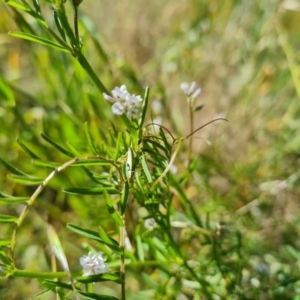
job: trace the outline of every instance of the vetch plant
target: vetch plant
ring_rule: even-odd
[[[299,299],[299,269],[290,267],[300,263],[298,236],[299,229],[299,144],[300,128],[298,123],[300,86],[298,46],[300,42],[296,1],[214,1],[213,10],[209,1],[193,1],[151,1],[121,1],[40,0],[0,0],[0,267],[0,299],[35,299],[58,300],[122,298],[122,287],[128,300],[170,299]],[[117,116],[112,111],[113,102],[105,100],[103,93],[113,98],[111,90],[126,84],[128,93],[138,95],[143,99],[134,117],[127,116],[123,104]],[[102,253],[108,272],[85,276],[79,259],[90,252],[94,254]],[[211,119],[229,117],[235,120],[230,127],[222,123],[202,132],[199,128],[211,113]],[[150,84],[149,106],[144,110],[146,87]],[[189,113],[191,103],[194,122],[192,131]],[[200,85],[202,94],[194,94]],[[179,84],[186,81],[183,92]],[[189,157],[188,149],[193,140]]]
[[[213,299],[217,289],[212,280],[208,281],[202,270],[203,262],[198,259],[198,243],[190,251],[186,249],[187,242],[185,237],[174,233],[172,221],[180,209],[182,218],[189,219],[191,239],[196,236],[208,245],[213,242],[213,233],[205,225],[185,191],[182,182],[188,183],[192,175],[188,175],[183,180],[175,178],[174,165],[182,143],[190,137],[188,160],[192,165],[192,136],[198,129],[193,128],[194,99],[200,94],[200,89],[195,90],[195,84],[182,83],[181,87],[188,99],[191,111],[191,133],[185,138],[175,138],[169,129],[158,123],[155,135],[149,130],[154,124],[146,123],[149,98],[149,88],[145,88],[143,97],[130,93],[125,85],[113,89],[110,94],[82,52],[84,44],[80,38],[78,27],[77,12],[80,1],[73,1],[75,12],[74,30],[69,24],[65,9],[65,1],[49,1],[53,7],[55,30],[44,20],[38,0],[31,6],[25,1],[5,1],[16,12],[22,11],[28,14],[50,34],[52,41],[31,33],[21,32],[10,32],[11,36],[32,41],[72,56],[75,60],[77,72],[82,72],[88,76],[105,99],[112,104],[111,108],[113,115],[122,116],[123,123],[116,121],[111,124],[102,111],[101,127],[94,129],[79,118],[75,121],[84,125],[71,133],[74,138],[67,142],[67,147],[43,132],[40,137],[58,152],[59,158],[54,163],[52,153],[47,153],[43,144],[39,144],[42,153],[36,153],[18,139],[18,143],[33,160],[34,165],[44,170],[52,169],[49,175],[44,179],[20,170],[1,158],[0,163],[10,171],[9,179],[19,184],[37,186],[30,197],[15,197],[1,192],[1,203],[21,205],[21,213],[17,215],[0,215],[0,222],[12,224],[12,234],[0,241],[0,252],[1,266],[5,271],[5,277],[25,277],[39,280],[44,289],[37,296],[54,294],[57,299],[70,299],[70,297],[89,299],[120,299],[125,300],[128,293],[126,277],[128,268],[138,274],[142,269],[145,279],[156,273],[162,280],[157,281],[150,296],[160,298],[161,294],[190,296],[193,292],[187,282],[192,283],[193,289],[207,299]],[[77,234],[90,251],[79,259],[84,272],[82,277],[77,257],[77,267],[70,267],[69,258],[73,253],[65,250],[63,241],[50,221],[44,221],[48,236],[51,251],[47,270],[34,271],[19,269],[19,258],[22,254],[18,249],[21,235],[20,230],[33,206],[39,202],[42,192],[46,192],[49,187],[56,189],[57,193],[78,201],[87,212],[89,208],[85,203],[87,197],[91,197],[95,206],[90,213],[96,213],[96,224],[93,229],[84,227],[82,217],[75,217],[66,226],[72,233]],[[113,289],[111,295],[102,294],[101,286],[105,280],[120,286],[120,289]],[[71,242],[78,248],[83,246],[75,239]],[[68,161],[61,163],[62,156],[68,156]],[[63,179],[55,181],[58,176]],[[99,284],[100,288],[94,292]]]

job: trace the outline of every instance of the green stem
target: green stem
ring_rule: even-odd
[[[43,190],[48,184],[55,176],[57,174],[75,163],[79,161],[81,161],[93,159],[99,159],[104,160],[108,162],[114,166],[119,173],[121,177],[119,178],[122,178],[122,174],[118,167],[117,167],[113,161],[110,161],[100,156],[87,156],[89,157],[81,158],[74,158],[57,168],[52,172],[51,172],[41,185],[40,184],[28,201],[21,214],[19,218],[15,228],[12,235],[11,246],[10,250],[11,256],[12,261],[14,262],[14,253],[16,242],[17,235],[18,231],[22,224],[30,208],[34,203],[37,198]]]
[[[72,55],[74,55],[73,53],[73,49],[64,41],[57,35],[56,34],[53,30],[51,30],[46,22],[45,22],[43,18],[41,23],[41,20],[38,20],[39,22],[52,37],[62,46],[69,50]],[[22,3],[26,6],[33,12],[35,11],[33,10],[32,10],[30,6],[25,0],[21,0]],[[30,12],[29,13],[30,15]]]
[[[98,77],[88,62],[84,56],[80,51],[76,51],[76,56],[78,60],[78,61],[82,67],[84,69],[101,93],[109,93],[105,86],[104,85]]]
[[[63,4],[56,7],[57,15],[71,43],[71,47],[50,29],[46,23],[41,23],[45,29],[59,44],[69,50],[72,55],[77,58],[81,66],[85,71],[101,93],[109,93],[105,86],[98,77],[90,65],[87,60],[81,52],[79,48],[79,41],[78,24],[75,28],[75,35],[73,32],[68,22]],[[77,25],[77,18],[78,6],[81,1],[73,0],[73,4],[75,12],[74,21]],[[21,1],[30,8],[30,7],[25,0]]]
[[[12,237],[11,250],[10,248],[11,254],[11,258],[13,262],[14,260],[14,253],[16,242],[16,238],[18,230],[22,224],[28,212],[30,207],[32,206],[36,199],[43,190],[45,187],[55,175],[65,169],[79,160],[79,158],[75,158],[70,161],[67,162],[53,171],[43,182],[36,190],[30,198],[23,210],[19,218],[15,228],[13,232]]]
[[[191,175],[190,172],[191,156],[192,152],[193,140],[193,135],[191,135],[189,139],[188,151],[187,156],[187,171],[188,169],[187,177],[185,185],[186,189],[188,187]],[[190,132],[191,134],[194,130],[194,110],[193,99],[189,98],[188,99],[189,108],[190,124]]]
[[[75,0],[72,0],[74,11],[74,28],[75,36],[77,40],[78,45],[79,43],[79,38],[78,21],[78,5]]]
[[[120,227],[120,243],[119,241],[120,250],[122,251],[120,269],[121,278],[122,282],[121,287],[121,292],[122,300],[126,300],[126,291],[125,286],[126,288],[125,277],[125,227]],[[123,221],[125,224],[124,215],[123,217]]]
[[[23,270],[15,269],[10,275],[14,277],[30,278],[47,279],[59,279],[68,278],[68,274],[65,272],[30,272]],[[73,274],[76,275],[78,274]]]
[[[55,34],[55,32],[54,32],[49,28],[48,27],[44,27],[49,34],[62,46],[69,50],[72,55],[74,56],[73,50],[68,44]]]
[[[66,33],[68,37],[70,42],[73,49],[79,49],[79,45],[74,33],[72,29],[69,24],[67,16],[65,11],[64,4],[61,3],[57,5],[56,4],[55,8],[58,16],[61,22],[62,26]]]
[[[168,165],[164,171],[156,180],[152,185],[151,188],[151,190],[154,190],[158,183],[162,181],[162,180],[166,175],[169,171],[172,166],[179,151],[181,145],[181,141],[183,140],[179,140],[178,144],[170,160]]]

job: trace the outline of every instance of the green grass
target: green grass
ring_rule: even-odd
[[[82,52],[107,91],[125,83],[132,93],[143,95],[146,86],[150,87],[149,105],[144,125],[150,124],[154,118],[161,116],[163,125],[176,137],[184,137],[190,133],[188,105],[179,85],[182,81],[195,81],[203,89],[196,105],[204,104],[204,108],[194,114],[194,129],[218,117],[225,117],[229,122],[217,121],[194,133],[192,157],[187,169],[189,140],[183,141],[175,161],[178,170],[175,175],[168,174],[153,188],[141,163],[135,171],[141,174],[141,183],[132,182],[126,215],[127,231],[133,250],[126,252],[126,299],[298,299],[300,286],[299,275],[299,194],[300,109],[299,44],[298,24],[300,9],[293,1],[210,1],[206,0],[168,1],[113,1],[85,1],[80,5],[79,32],[83,42]],[[22,31],[56,42],[32,17],[10,7],[2,1],[0,7],[0,157],[6,162],[39,179],[44,179],[58,166],[75,157],[83,157],[106,153],[119,158],[117,164],[125,164],[128,154],[124,140],[133,142],[134,154],[141,155],[135,131],[129,128],[124,119],[113,115],[109,103],[102,98],[103,87],[76,59],[67,53],[29,41],[8,36],[8,31]],[[111,171],[116,181],[118,174],[112,167],[95,165],[84,168],[71,167],[54,176],[30,209],[18,232],[14,265],[25,272],[51,272],[55,269],[47,235],[47,224],[51,224],[58,235],[75,279],[82,274],[78,259],[92,247],[105,253],[112,272],[118,271],[120,256],[113,249],[66,228],[67,223],[98,232],[101,227],[110,237],[119,241],[119,228],[107,209],[105,197],[64,193],[65,188],[92,188],[100,186],[90,175]],[[30,299],[45,288],[46,284],[36,280],[41,274],[26,279],[21,271],[0,281],[0,295],[6,299]],[[0,192],[17,197],[31,197],[38,185],[24,185],[14,181],[9,174],[19,172],[1,164]],[[167,147],[161,140],[151,139],[143,145],[143,150],[155,151],[146,153],[153,182],[163,173],[164,167],[153,167],[152,160],[162,163],[162,155]],[[113,281],[95,283],[92,292],[121,297],[121,286]],[[0,197],[0,214],[19,217],[23,205],[2,203]],[[41,0],[42,13],[50,27],[58,35],[50,5]],[[163,222],[149,233],[144,227],[145,211]],[[15,226],[2,220],[0,238],[10,240]],[[43,295],[40,299],[66,299],[66,288],[56,293]],[[64,5],[72,28],[73,11],[70,0]],[[64,154],[44,139],[41,132],[65,149]],[[151,111],[152,102],[157,99],[162,102],[162,112]],[[10,247],[2,246],[0,263],[5,264],[5,254],[9,256]],[[155,203],[147,203],[150,198],[167,204],[164,209]],[[117,137],[122,131],[124,136],[120,141],[120,151],[116,151]],[[166,155],[170,160],[178,144]],[[152,142],[160,143],[164,150],[155,148]],[[56,270],[63,271],[58,260]]]

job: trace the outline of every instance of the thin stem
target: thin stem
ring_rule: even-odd
[[[78,45],[79,43],[79,37],[78,22],[78,5],[77,5],[75,0],[72,0],[74,11],[74,28],[75,36],[77,40]]]
[[[32,272],[23,270],[15,269],[10,273],[10,276],[17,277],[26,278],[30,278],[49,279],[64,279],[68,277],[68,274],[65,272]],[[74,276],[78,276],[78,274],[74,272],[73,274]]]
[[[125,286],[126,288],[125,277],[125,227],[120,227],[120,239],[119,246],[121,251],[122,251],[120,268],[121,280],[122,280],[121,289],[122,300],[125,300],[126,298],[126,291]],[[123,216],[123,221],[125,224],[125,219]]]
[[[33,194],[28,201],[21,214],[19,218],[15,228],[12,235],[11,251],[11,255],[12,261],[13,261],[16,242],[16,238],[18,230],[22,224],[29,210],[29,209],[33,204],[36,199],[50,181],[55,175],[65,169],[79,160],[79,158],[74,158],[61,166],[57,168],[51,173],[50,174],[36,190]]]
[[[193,132],[194,130],[194,109],[192,101],[192,99],[190,99],[189,104],[190,123],[190,132]],[[193,141],[193,137],[192,135],[190,139],[189,139],[188,156],[188,165],[190,164],[191,158],[192,149]]]
[[[201,126],[195,130],[185,137],[185,139],[189,138],[195,134],[197,132],[208,125],[212,123],[220,120],[228,122],[228,120],[224,118],[217,118]]]
[[[98,77],[86,59],[80,51],[76,51],[76,56],[78,60],[78,61],[82,67],[84,69],[96,86],[100,91],[102,93],[109,93],[105,86],[104,85]]]
[[[100,159],[105,161],[109,163],[114,166],[119,173],[120,174],[120,178],[123,179],[122,173],[121,172],[117,165],[112,161],[106,159],[100,156],[87,156],[89,157],[81,158],[74,158],[71,160],[65,163],[59,167],[49,174],[47,178],[44,180],[42,184],[38,186],[38,187],[32,195],[25,206],[18,220],[15,228],[12,235],[11,248],[10,247],[11,257],[12,261],[14,261],[14,254],[16,242],[17,235],[18,231],[22,224],[25,218],[26,217],[30,207],[32,206],[37,198],[43,190],[54,177],[55,175],[79,161],[82,161],[94,159]]]
[[[44,20],[41,15],[41,19],[36,20],[45,28],[45,29],[59,44],[69,50],[72,55],[74,56],[73,49],[64,41],[51,29],[49,27],[45,20]],[[34,11],[31,7],[25,0],[21,0],[22,3],[26,6],[27,6],[30,11],[34,12]]]
[[[44,27],[47,32],[62,46],[69,50],[72,55],[74,56],[73,49],[64,41],[58,36],[57,36],[53,30],[48,27]]]
[[[65,13],[64,6],[62,5],[56,8],[58,16],[66,33],[68,37],[71,42],[72,46],[70,46],[52,31],[45,22],[41,22],[41,24],[50,35],[61,45],[70,51],[71,55],[77,58],[81,66],[86,72],[95,85],[99,89],[101,93],[108,93],[108,91],[104,85],[98,77],[78,47],[79,43],[78,20],[78,6],[81,1],[72,0],[73,5],[75,14],[74,17],[74,26],[75,36],[70,27]],[[25,0],[21,1],[31,9]]]
[[[147,128],[149,126],[155,125],[160,127],[167,131],[168,133],[171,137],[173,141],[173,143],[177,140],[167,128],[160,124],[152,122],[152,123],[149,124],[144,127]]]
[[[191,159],[193,143],[193,135],[192,135],[189,140],[188,150],[187,157],[187,166],[188,172],[186,182],[185,184],[186,188],[188,187],[191,175],[189,169],[191,163]],[[193,132],[194,130],[194,107],[193,103],[194,99],[188,98],[189,108],[190,126],[190,132]]]
[[[84,159],[79,159],[82,160],[99,159],[100,159],[107,162],[108,163],[109,163],[113,166],[114,166],[118,173],[119,173],[120,179],[123,183],[124,182],[124,178],[122,172],[119,167],[115,164],[115,162],[109,159],[107,159],[98,155],[92,155],[94,156],[89,156]]]
[[[181,141],[179,141],[178,145],[175,150],[172,156],[168,165],[164,171],[156,180],[153,184],[151,188],[152,191],[160,181],[161,183],[161,181],[166,175],[172,166],[179,151],[181,145]]]

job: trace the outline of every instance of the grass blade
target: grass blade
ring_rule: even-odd
[[[4,160],[0,157],[0,164],[2,164],[7,170],[16,175],[22,176],[31,177],[31,176],[18,169]]]
[[[19,138],[15,139],[17,140],[17,142],[22,148],[31,158],[35,159],[39,159],[39,157],[28,148],[24,143],[19,140]]]
[[[9,174],[7,177],[8,177],[8,179],[14,182],[23,184],[28,185],[36,185],[40,184],[45,180],[43,179],[31,177],[26,176],[16,175]]]
[[[107,192],[109,194],[120,194],[120,191],[114,188],[92,188],[88,189],[84,188],[66,188],[62,190],[66,193],[72,194],[89,195],[101,195],[105,193],[103,192]]]
[[[13,31],[9,32],[9,35],[13,37],[20,38],[26,40],[32,41],[45,46],[59,50],[65,52],[70,53],[69,49],[68,49],[53,42],[49,40],[30,34],[21,32],[16,32]]]
[[[69,157],[74,157],[72,153],[68,151],[54,141],[46,135],[43,133],[41,133],[42,138],[45,140],[57,149],[64,154]]]
[[[96,294],[92,293],[86,293],[81,291],[77,291],[76,293],[85,299],[94,300],[120,300],[117,298],[112,296]]]
[[[7,215],[0,215],[0,223],[17,223],[18,221],[18,217]]]

